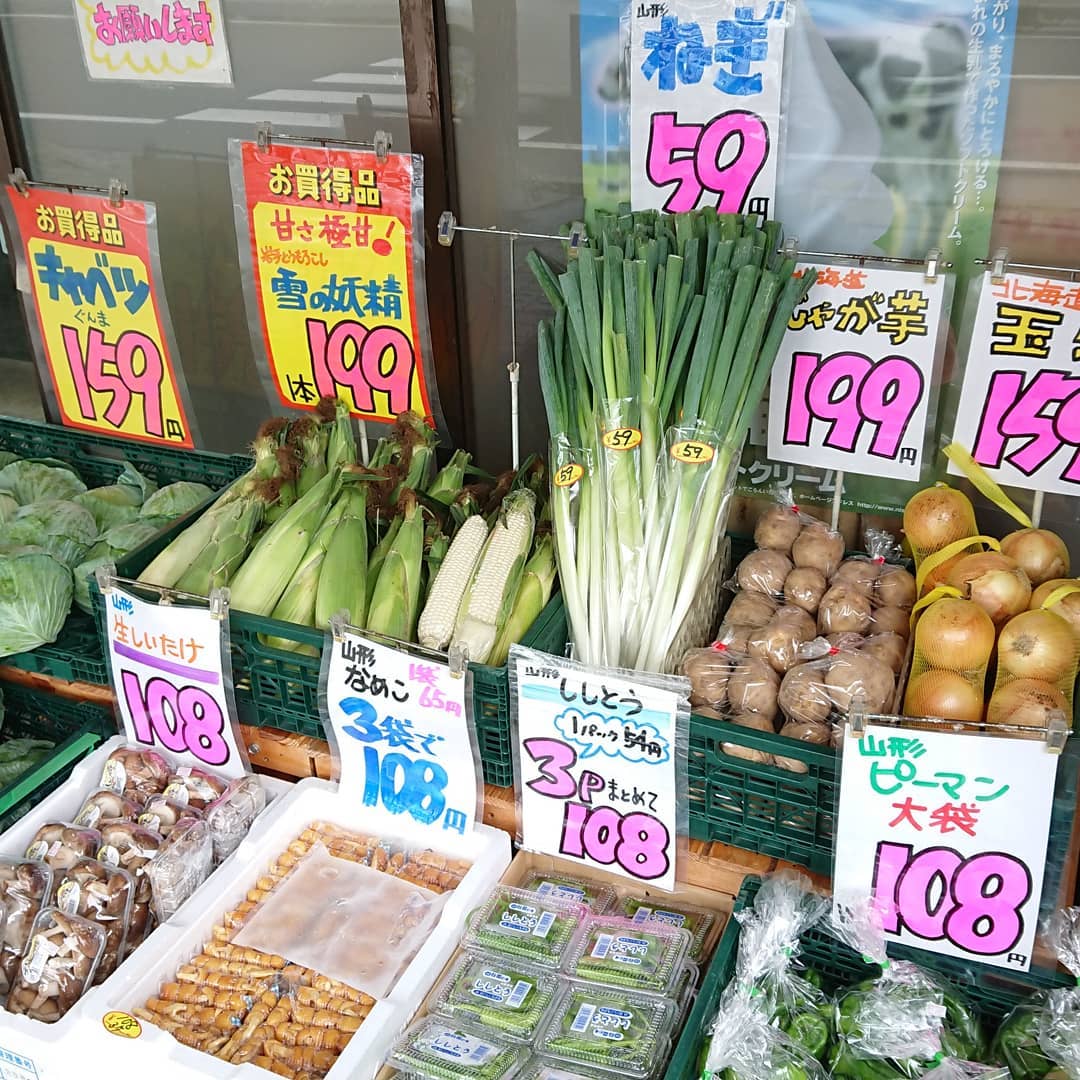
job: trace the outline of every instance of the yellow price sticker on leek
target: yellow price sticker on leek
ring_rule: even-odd
[[[642,434],[640,430],[630,427],[625,427],[610,430],[604,433],[602,440],[603,447],[617,451],[626,451],[631,450],[639,446],[642,440]]]
[[[142,1032],[141,1024],[135,1017],[125,1012],[117,1011],[110,1011],[103,1018],[103,1026],[111,1033],[118,1036],[131,1039],[138,1038]]]
[[[554,475],[554,483],[556,487],[563,488],[568,488],[574,486],[580,480],[584,473],[584,469],[582,465],[570,462],[557,469]]]
[[[683,440],[672,445],[670,453],[673,458],[688,464],[698,464],[710,462],[715,455],[714,447],[704,442],[693,440]]]

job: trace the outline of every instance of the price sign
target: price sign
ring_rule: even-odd
[[[1080,494],[1080,347],[1080,284],[1011,273],[996,284],[988,272],[982,279],[953,437],[1002,485],[1069,495]]]
[[[688,211],[700,206],[714,206],[721,212],[768,213],[775,194],[780,106],[787,0],[766,0],[753,6],[736,0],[681,0],[675,3],[633,3],[630,7],[631,46],[629,67],[630,97],[631,196],[634,209],[658,208],[670,212]]]
[[[235,723],[228,652],[228,624],[224,605],[211,598],[216,610],[150,603],[113,585],[105,589],[110,671],[125,734],[131,743],[165,751],[181,765],[202,766],[228,779],[243,776],[248,765]]]
[[[943,352],[948,310],[946,278],[926,279],[924,272],[820,266],[817,280],[793,315],[772,373],[768,416],[768,455],[776,460],[854,473],[914,481],[920,478],[928,420],[932,413],[936,367]]]
[[[836,896],[875,896],[883,913],[887,939],[929,951],[1014,970],[1029,969],[1039,914],[1058,756],[1049,751],[1044,741],[869,725],[862,738],[845,737],[833,888]]]
[[[157,255],[156,211],[153,204],[125,199],[116,207],[107,198],[32,185],[23,191],[7,186],[4,207],[12,237],[20,285],[50,419],[69,427],[189,449],[198,441],[163,290]]]
[[[688,722],[689,705],[677,691],[661,686],[681,682],[644,674],[631,678],[513,646],[511,656],[515,708],[522,845],[531,850],[573,860],[669,890],[676,888],[677,792],[686,788],[678,783],[677,731],[680,721]]]
[[[264,148],[234,140],[229,143],[230,171],[235,194],[237,231],[246,302],[264,384],[273,404],[312,411],[321,395],[345,400],[353,415],[368,421],[392,422],[399,412],[411,410],[439,425],[441,416],[431,353],[423,265],[423,168],[420,156],[390,154],[381,161],[374,152],[278,144]]]
[[[467,717],[465,677],[455,677],[447,664],[415,656],[346,631],[329,639],[322,659],[325,690],[324,721],[333,744],[340,786],[373,812],[386,818],[390,828],[400,828],[401,822],[463,834],[474,827],[482,787],[478,778],[478,761]]]

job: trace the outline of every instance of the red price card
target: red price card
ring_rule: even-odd
[[[845,735],[833,887],[837,898],[874,896],[883,915],[886,940],[963,959],[1015,970],[1030,968],[1043,891],[1049,826],[1059,754],[1051,752],[1045,740],[868,725],[863,736]]]

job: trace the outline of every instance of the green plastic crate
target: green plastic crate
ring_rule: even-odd
[[[22,419],[0,416],[0,448],[28,458],[55,458],[71,464],[90,488],[115,483],[126,461],[161,486],[182,480],[202,482],[217,491],[248,470],[252,462],[246,456],[174,449],[98,435]],[[31,651],[0,658],[0,664],[65,680],[107,685],[108,671],[94,619],[74,608],[56,640]]]
[[[111,709],[85,702],[76,702],[11,683],[0,683],[5,712],[0,740],[19,737],[45,738],[54,742],[56,747],[44,761],[0,790],[0,832],[5,831],[49,794],[67,780],[76,764],[117,731]]]
[[[251,726],[268,727],[324,739],[318,699],[323,633],[315,629],[235,610],[230,611],[231,656],[235,699],[240,722]],[[506,666],[472,665],[472,676],[475,730],[486,783],[498,786],[512,786],[514,777],[510,729],[509,684]],[[556,593],[537,619],[523,643],[538,650],[562,655],[566,642],[566,619],[561,595]],[[155,556],[202,511],[198,510],[173,524],[118,562],[118,576],[134,580]],[[314,648],[318,655],[305,655],[270,647],[260,640],[260,634],[295,641]],[[100,631],[104,600],[94,582],[91,588]]]
[[[1034,972],[1022,975],[948,958],[941,958],[901,947],[890,947],[890,955],[908,958],[935,972],[957,988],[987,1026],[997,1025],[1014,1007],[1035,991],[1071,985],[1069,980],[1055,973]],[[727,925],[664,1076],[664,1080],[698,1080],[698,1059],[722,993],[733,977],[741,927],[733,917]],[[852,984],[880,972],[876,967],[871,971],[857,953],[819,930],[812,930],[802,937],[801,961],[824,976],[830,990]],[[735,911],[751,906],[761,883],[759,878],[746,878],[736,902]]]

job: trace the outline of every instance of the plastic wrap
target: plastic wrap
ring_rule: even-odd
[[[800,606],[785,605],[778,608],[768,624],[747,636],[747,651],[750,656],[765,660],[779,674],[784,674],[799,661],[800,647],[817,636],[814,621]]]
[[[564,964],[564,969],[569,977],[580,982],[623,987],[632,991],[675,997],[674,989],[680,979],[692,940],[688,931],[658,924],[647,926],[614,916],[593,916],[586,920]]]
[[[690,681],[690,703],[693,708],[707,707],[721,713],[726,709],[728,702],[728,684],[735,657],[728,645],[721,640],[706,648],[691,650],[684,659],[681,671]]]
[[[124,958],[129,920],[135,892],[133,879],[127,871],[106,865],[98,860],[86,858],[81,860],[63,874],[57,875],[55,904],[65,915],[75,915],[93,922],[105,931],[105,943],[94,979],[94,985],[104,981]]]
[[[149,797],[146,802],[144,809],[137,814],[136,823],[145,828],[157,833],[166,840],[175,828],[184,820],[197,820],[203,817],[202,811],[175,801],[162,794]]]
[[[769,595],[753,589],[736,592],[725,614],[724,625],[735,625],[753,628],[763,626],[773,617],[779,602]]]
[[[82,807],[73,821],[73,825],[97,829],[100,825],[126,820],[131,821],[136,819],[141,812],[139,803],[107,789],[99,789],[86,798]]]
[[[922,1074],[924,1080],[1010,1080],[1010,1074],[1007,1068],[950,1058],[946,1058]]]
[[[619,905],[619,910],[636,925],[662,924],[686,930],[692,935],[688,958],[692,961],[699,961],[716,920],[715,912],[680,902],[671,904],[664,901],[659,906],[656,898],[645,898],[635,895],[623,897]]]
[[[41,861],[23,860],[0,857],[0,905],[4,910],[6,920],[0,940],[0,994],[6,995],[14,980],[19,961],[28,940],[33,922],[51,895],[54,875],[51,869]]]
[[[778,551],[767,549],[760,549],[745,556],[738,566],[735,579],[740,589],[749,592],[756,592],[777,600],[783,597],[786,578],[794,568],[794,564],[789,557]]]
[[[92,984],[96,969],[105,947],[106,934],[103,928],[94,922],[65,914],[56,908],[46,908],[40,912],[34,922],[27,945],[7,1000],[7,1010],[46,1023],[56,1022],[71,1008]]]
[[[526,891],[533,892],[540,896],[586,904],[594,915],[605,914],[615,906],[617,897],[614,889],[599,882],[564,874],[535,871],[520,886]]]
[[[100,787],[127,796],[137,801],[143,801],[150,796],[163,792],[168,783],[171,767],[163,757],[154,751],[129,746],[119,748],[112,752],[103,767]]]
[[[792,546],[791,556],[795,567],[809,567],[819,570],[828,580],[835,574],[844,556],[845,544],[842,534],[832,530],[822,523],[816,521],[805,525]]]
[[[205,816],[212,837],[215,862],[220,863],[235,851],[266,803],[266,790],[256,776],[249,775],[232,780],[220,797],[207,808]]]
[[[846,633],[866,634],[872,627],[873,610],[869,593],[851,584],[832,584],[821,600],[817,615],[817,627],[821,634]]]
[[[464,938],[465,946],[504,956],[513,957],[537,967],[548,969],[560,969],[573,946],[580,926],[589,913],[585,905],[529,893],[509,886],[498,886],[489,898],[470,918]]]
[[[213,842],[209,828],[205,821],[185,817],[173,827],[156,856],[144,869],[152,891],[153,913],[159,924],[171,918],[209,876],[213,869]]]
[[[163,793],[172,800],[199,810],[204,810],[225,792],[228,785],[227,781],[205,770],[190,766],[182,766],[170,775]]]
[[[67,870],[81,858],[96,856],[102,842],[102,833],[95,829],[81,828],[65,823],[48,823],[39,828],[25,853],[25,858],[42,861],[55,871]]]
[[[387,1063],[412,1080],[454,1080],[458,1078],[477,1080],[509,1080],[517,1074],[527,1058],[525,1048],[501,1039],[481,1029],[464,1026],[438,1016],[429,1016],[413,1024],[394,1047]]]

